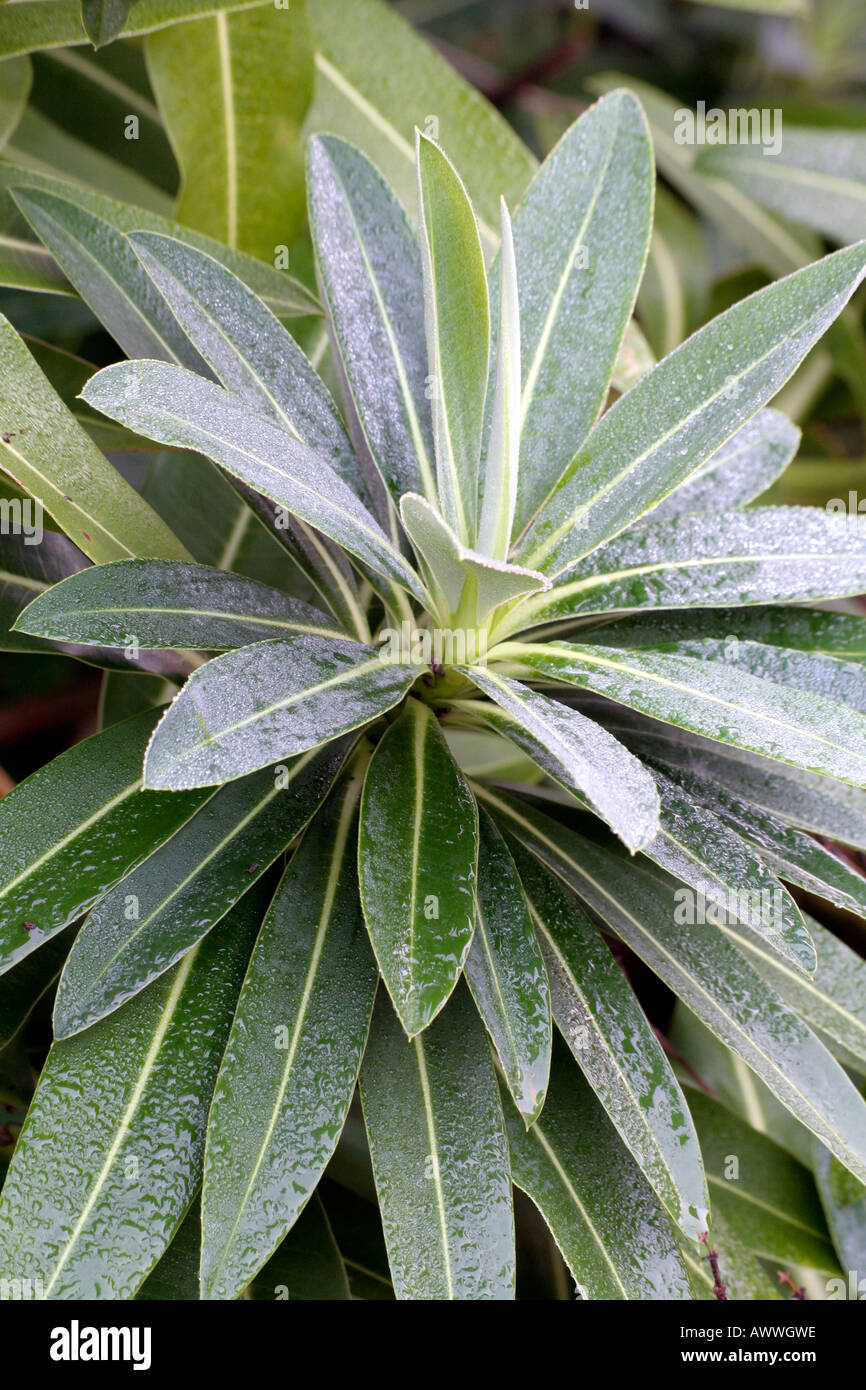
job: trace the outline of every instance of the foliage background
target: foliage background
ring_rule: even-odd
[[[861,143],[839,163],[848,132],[866,138],[866,10],[860,0],[727,0],[591,0],[587,8],[556,0],[399,0],[391,6],[499,110],[498,151],[481,150],[481,119],[471,99],[452,88],[369,0],[291,1],[291,22],[271,4],[137,33],[150,19],[196,12],[194,2],[141,0],[129,10],[125,36],[96,49],[80,42],[75,4],[53,6],[58,28],[41,30],[40,5],[0,3],[0,142],[0,309],[41,354],[43,366],[70,402],[92,369],[115,360],[119,352],[88,307],[59,283],[5,189],[18,170],[66,179],[149,208],[269,262],[285,251],[293,274],[312,285],[312,257],[304,223],[302,139],[309,129],[333,128],[364,145],[398,187],[413,188],[405,151],[416,123],[438,137],[462,170],[482,215],[494,223],[498,192],[517,198],[530,166],[507,135],[509,125],[539,158],[617,72],[627,77],[663,126],[663,96],[685,105],[780,108],[785,128],[808,125],[823,135],[810,166],[782,192],[792,218],[777,218],[766,186],[749,183],[753,171],[657,156],[662,177],[653,246],[637,315],[656,354],[663,355],[709,318],[764,283],[838,243],[866,236],[866,160]],[[866,486],[866,342],[862,294],[854,300],[843,328],[814,350],[777,402],[805,431],[800,455],[766,501],[822,503]],[[98,727],[106,679],[101,671],[59,656],[23,654],[0,659],[0,793]],[[50,990],[13,1047],[0,1054],[0,1156],[7,1154],[50,1037]],[[518,1210],[523,1297],[570,1297],[567,1273],[528,1203]],[[182,535],[216,522],[198,515],[189,494],[168,495],[160,479],[158,455],[141,449],[111,456]],[[860,953],[866,955],[866,930],[858,919],[800,892],[797,899]],[[660,1029],[670,1025],[670,1000],[663,988],[633,961],[632,981]],[[370,105],[367,124],[342,101],[345,81],[355,82]],[[292,327],[313,354],[324,347],[320,323],[293,320]],[[229,117],[224,101],[227,44],[232,54],[233,111]],[[831,193],[814,178],[829,169],[841,175]],[[113,677],[113,698],[123,701],[122,677]],[[17,495],[8,479],[1,494]]]

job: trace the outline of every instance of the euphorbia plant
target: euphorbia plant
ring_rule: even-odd
[[[133,1297],[164,1252],[198,1244],[197,1192],[201,1182],[201,1297],[273,1296],[296,1221],[329,1241],[315,1189],[338,1149],[358,1081],[394,1290],[403,1298],[512,1298],[514,1291],[513,1181],[541,1210],[580,1288],[590,1297],[693,1298],[712,1286],[699,1242],[713,1223],[702,1156],[716,1160],[714,1102],[685,1091],[622,967],[639,957],[851,1175],[866,1181],[866,1108],[840,1062],[865,1057],[842,981],[853,954],[800,911],[782,880],[866,915],[863,879],[821,840],[864,843],[866,622],[810,604],[866,590],[866,540],[857,527],[817,509],[750,506],[795,454],[799,431],[768,404],[866,275],[866,242],[840,251],[734,305],[618,396],[612,386],[647,253],[653,198],[652,148],[638,101],[616,91],[577,120],[544,164],[512,220],[503,203],[500,246],[488,271],[472,204],[442,148],[418,136],[419,232],[368,158],[335,136],[316,136],[308,151],[309,219],[343,409],[264,301],[208,249],[153,231],[129,232],[160,333],[170,319],[177,361],[125,360],[94,375],[82,394],[87,405],[142,437],[204,455],[228,475],[304,576],[305,596],[160,552],[93,564],[44,589],[19,617],[16,631],[56,642],[163,655],[161,669],[181,687],[161,716],[148,709],[68,752],[4,799],[0,952],[10,968],[89,910],[64,965],[54,1012],[56,1038],[0,1200],[3,1274],[40,1281],[44,1297]],[[64,215],[51,194],[22,191],[20,204],[50,239]]]

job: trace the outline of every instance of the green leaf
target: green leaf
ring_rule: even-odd
[[[133,233],[129,238],[134,250],[189,339],[227,390],[236,393],[323,457],[363,501],[366,489],[362,473],[333,398],[305,355],[268,306],[234,272],[199,248],[155,232]]]
[[[512,225],[504,199],[501,205],[502,234],[499,259],[499,291],[497,359],[489,388],[493,390],[490,429],[482,471],[479,481],[479,505],[478,550],[504,562],[508,555],[518,492],[520,443],[522,423],[521,405],[520,307]]]
[[[666,1214],[563,1044],[554,1047],[550,1091],[542,1115],[527,1132],[506,1095],[504,1101],[513,1180],[538,1206],[585,1299],[690,1299],[688,1277]]]
[[[408,493],[400,499],[400,517],[424,569],[443,622],[485,633],[486,644],[488,622],[496,609],[522,595],[547,587],[548,583],[540,573],[492,559],[477,551],[465,547],[434,506],[418,494]]]
[[[536,678],[545,677],[590,689],[616,702],[683,729],[861,787],[866,785],[866,716],[823,697],[790,689],[719,663],[657,652],[565,643],[536,644],[505,643],[494,649],[499,660],[515,660]]]
[[[14,1040],[36,1006],[54,987],[70,948],[74,932],[57,934],[38,951],[29,953],[17,965],[0,976],[0,1052]]]
[[[661,501],[727,441],[758,409],[767,403],[792,374],[809,349],[829,327],[866,274],[866,248],[863,244],[835,253],[745,298],[696,332],[607,411],[568,468],[522,544],[517,559],[554,577],[567,573],[583,557]]]
[[[386,662],[374,649],[350,642],[301,636],[254,644],[216,658],[195,672],[163,717],[148,747],[144,771],[146,787],[176,790],[192,786],[209,786],[231,780],[314,747],[362,726],[399,703],[420,672],[416,667]]]
[[[849,1174],[823,1146],[815,1143],[814,1175],[834,1244],[844,1269],[848,1271],[847,1279],[832,1286],[828,1283],[828,1297],[862,1299],[864,1257],[866,1253],[866,1188]],[[852,1281],[851,1271],[856,1271]]]
[[[320,1197],[316,1191],[292,1229],[265,1266],[256,1276],[244,1296],[255,1301],[279,1300],[342,1301],[351,1298],[346,1269]]]
[[[24,186],[12,190],[13,199],[75,287],[125,353],[132,357],[148,357],[177,362],[202,372],[204,366],[125,239],[110,223],[96,216],[73,199],[28,186],[24,177]]]
[[[416,576],[349,488],[319,455],[278,427],[265,416],[219,386],[177,366],[152,362],[121,362],[100,371],[88,384],[83,396],[90,405],[168,445],[195,449],[348,549],[376,573],[402,584],[423,602],[423,589]]]
[[[667,356],[704,320],[708,304],[710,281],[709,251],[703,231],[696,217],[675,197],[664,188],[656,186],[652,236],[645,272],[638,291],[637,311],[657,357]]]
[[[769,811],[786,823],[855,847],[866,848],[866,796],[863,791],[843,782],[772,761],[733,747],[640,719],[623,709],[614,722],[617,734],[639,753],[646,753],[663,761],[667,767],[694,773],[711,791],[718,786],[753,805]]]
[[[420,248],[399,203],[374,166],[354,147],[331,136],[318,136],[310,142],[308,157],[309,215],[322,294],[328,310],[360,442],[372,458],[395,505],[405,492],[420,491],[432,502],[436,496],[432,418],[427,392],[428,370],[424,323],[423,279]]]
[[[661,613],[618,621],[615,631],[621,645],[660,648],[678,646],[684,642],[731,635],[740,641],[799,650],[853,663],[866,659],[866,619],[848,613],[796,607],[721,608],[708,611]],[[585,634],[584,641],[607,640],[612,629],[603,629]]]
[[[280,247],[292,245],[304,228],[303,157],[300,130],[312,97],[314,78],[313,48],[305,0],[295,0],[290,9],[271,5],[232,15],[222,11],[208,18],[175,26],[147,40],[148,73],[182,173],[177,220],[234,247],[273,263]]]
[[[115,38],[123,27],[136,0],[81,0],[81,12],[83,25],[87,36],[95,48],[102,46]]]
[[[619,852],[608,851],[582,838],[579,853],[566,856],[549,842],[540,846],[545,863],[564,878],[590,908],[676,993],[721,1040],[753,1068],[785,1106],[828,1146],[853,1173],[866,1174],[866,1108],[842,1069],[804,1023],[791,1012],[719,928],[696,920],[685,933],[677,922],[676,882],[648,863],[624,860]]]
[[[523,627],[591,614],[645,609],[795,602],[859,593],[866,584],[866,535],[818,508],[758,507],[741,512],[704,513],[696,511],[659,521],[652,517],[596,550],[580,568],[579,577],[568,578],[548,592],[531,598],[506,619],[496,636]]]
[[[17,53],[81,43],[86,39],[81,14],[81,0],[21,0],[21,13],[0,15],[0,54]],[[125,36],[142,34],[175,24],[180,20],[200,14],[251,8],[260,4],[262,0],[136,0],[120,32]]]
[[[67,961],[54,1006],[55,1037],[67,1037],[114,1010],[173,965],[207,933],[253,885],[304,828],[330,787],[348,750],[345,740],[294,759],[289,765],[270,768],[222,788],[175,835],[105,897],[91,912]]]
[[[0,970],[7,969],[87,910],[124,875],[178,829],[204,801],[201,793],[182,796],[142,794],[142,758],[158,715],[151,711],[81,742],[27,778],[0,802]]]
[[[366,938],[357,890],[355,858],[356,816],[361,782],[357,775],[342,781],[311,825],[283,879],[264,922],[245,979],[217,1083],[208,1129],[202,1208],[202,1295],[210,1299],[235,1298],[285,1236],[311,1195],[338,1140],[355,1087],[376,988],[376,969]]]
[[[652,842],[658,831],[659,801],[653,778],[635,757],[602,726],[581,713],[495,671],[475,666],[461,669],[500,709],[475,701],[453,701],[463,714],[474,715],[516,744],[546,772],[568,788],[585,796],[593,809],[633,852]]]
[[[262,904],[250,900],[171,972],[113,1017],[52,1048],[33,1101],[0,1200],[3,1276],[42,1280],[43,1299],[130,1299],[162,1254],[179,1225],[200,1181],[207,1108]]]
[[[432,376],[433,423],[437,470],[438,498],[443,515],[464,545],[475,539],[481,435],[489,365],[489,300],[482,248],[473,209],[459,175],[441,149],[419,132],[416,148],[419,177],[419,196],[428,365]]]
[[[196,1197],[165,1253],[136,1293],[136,1301],[199,1301],[198,1270],[201,1239],[200,1204]]]
[[[32,81],[32,67],[29,59],[23,56],[5,59],[0,65],[0,149],[4,146],[16,128],[26,107]]]
[[[780,410],[766,409],[757,413],[714,454],[701,469],[652,510],[648,518],[650,524],[688,512],[723,512],[745,505],[761,495],[785,470],[799,447],[801,432]]]
[[[780,1264],[801,1264],[833,1274],[838,1268],[815,1188],[809,1172],[764,1135],[758,1133],[707,1096],[692,1088],[687,1099],[698,1131],[712,1197],[714,1218],[718,1211],[725,1223],[754,1254]]]
[[[709,1202],[697,1139],[681,1090],[625,975],[572,895],[522,848],[515,857],[549,975],[554,1022],[619,1135],[675,1224],[693,1239],[706,1228]]]
[[[8,189],[19,187],[39,191],[65,201],[72,199],[79,210],[97,221],[97,230],[108,236],[98,224],[105,223],[119,236],[112,244],[114,255],[121,255],[119,238],[134,231],[148,231],[176,238],[212,256],[234,273],[276,313],[283,317],[321,313],[317,300],[295,279],[274,267],[271,261],[263,262],[170,220],[151,210],[106,196],[90,188],[72,185],[65,179],[0,163],[0,208],[7,218],[14,213],[9,231],[16,243],[26,231],[28,225],[17,212]],[[16,254],[44,266],[45,254],[37,244],[24,241]],[[70,288],[50,257],[49,264],[42,272],[55,286],[59,277],[61,287]],[[128,267],[140,268],[133,257]],[[137,0],[136,8],[143,6],[148,0]],[[35,0],[42,5],[47,0]],[[0,13],[0,32],[3,17]]]
[[[416,126],[440,140],[464,178],[471,200],[483,220],[481,231],[487,247],[495,246],[500,197],[504,196],[512,208],[521,197],[535,167],[533,157],[501,115],[462,76],[382,0],[356,0],[349,8],[340,0],[315,0],[310,11],[316,45],[317,88],[307,127],[312,132],[330,131],[345,137],[374,158],[408,210],[417,209],[417,188],[413,131]]]
[[[346,635],[317,610],[281,591],[236,574],[193,564],[153,560],[127,560],[83,570],[35,598],[18,620],[17,631],[84,644],[123,646],[134,639],[141,648],[186,648],[220,651],[298,632],[339,639]]]
[[[743,840],[709,809],[695,801],[677,781],[656,770],[655,774],[662,803],[662,824],[659,839],[646,849],[647,856],[668,872],[697,891],[711,905],[707,912],[708,919],[721,924],[729,920],[747,925],[776,953],[808,975],[816,969],[816,948],[796,903]]]
[[[32,537],[0,534],[0,649],[7,651],[46,651],[51,649],[46,641],[13,631],[14,624],[29,603],[36,597],[86,564],[85,556],[66,537],[56,532],[45,531],[39,544],[27,543]],[[22,520],[27,515],[22,507]]]
[[[782,146],[769,160],[760,146],[744,144],[699,149],[693,167],[704,176],[724,179],[772,212],[809,226],[838,243],[855,242],[866,235],[866,134],[857,130],[793,127],[786,121]]]
[[[510,1092],[527,1125],[536,1120],[545,1100],[550,1063],[551,1023],[549,990],[544,961],[533,928],[526,899],[511,855],[489,816],[480,814],[478,878],[475,929],[464,972],[477,1007],[491,1037]]]
[[[361,1073],[361,1095],[395,1292],[400,1300],[508,1301],[514,1297],[514,1234],[508,1154],[499,1097],[485,1033],[465,986],[461,986],[432,1025],[408,1043],[396,1016],[380,990]]]
[[[411,1038],[426,1028],[448,999],[463,968],[475,925],[475,890],[478,847],[477,812],[473,797],[453,760],[431,709],[417,700],[409,700],[401,716],[385,733],[374,753],[364,784],[359,841],[359,878],[365,918],[379,967],[403,1027]]]
[[[819,1034],[846,1065],[866,1076],[866,961],[813,919],[805,916],[816,946],[817,964],[813,976],[807,979],[767,952],[763,943],[742,927],[732,924],[725,930],[778,995]]]
[[[519,536],[570,463],[603,406],[645,263],[652,219],[653,163],[648,127],[639,104],[631,94],[621,90],[601,100],[572,125],[536,175],[514,219],[514,243],[520,298],[522,378],[520,474],[514,532]],[[491,287],[498,288],[499,275],[494,267]],[[588,340],[593,342],[592,354],[585,351]]]
[[[8,321],[0,315],[0,408],[3,418],[2,468],[23,488],[36,498],[83,552],[98,563],[144,554],[172,559],[187,559],[187,552],[160,519],[111,466],[67,410]]]

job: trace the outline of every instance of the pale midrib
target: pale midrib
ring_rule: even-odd
[[[294,693],[271,705],[263,707],[240,721],[211,734],[197,746],[195,752],[247,726],[256,723],[271,714],[288,709],[302,700],[313,698],[322,692],[355,679],[383,666],[383,662],[377,657],[360,665],[348,668],[337,676]],[[185,753],[169,761],[175,764],[184,762],[191,754]]]
[[[624,1298],[628,1299],[628,1293],[597,1229],[551,1144],[547,1139],[539,1121],[535,1122],[529,1132],[539,1143],[570,1198],[577,1208],[586,1227],[588,1229]]]
[[[630,923],[641,939],[649,943],[650,948],[666,959],[678,974],[709,1002],[712,1010],[725,1018],[734,1031],[764,1062],[769,1072],[776,1074],[781,1080],[783,1089],[788,1088],[801,1102],[805,1110],[815,1117],[818,1127],[815,1131],[826,1139],[827,1133],[831,1126],[830,1122],[794,1082],[788,1073],[765,1052],[734,1016],[721,1005],[693,972],[689,972],[665,946],[654,936],[610,893],[582,866],[569,858],[567,861],[573,872],[592,885],[603,898]],[[849,1151],[849,1146],[838,1136],[840,1150]],[[558,859],[563,860],[562,851],[553,846]],[[530,835],[537,835],[534,829],[529,825]]]
[[[0,892],[0,898],[5,897],[47,862],[63,850],[84,832],[141,789],[142,782],[140,777],[109,800],[103,803],[88,817],[77,825],[64,836],[52,843],[51,847],[40,855],[15,877],[4,884]]]
[[[267,459],[244,448],[236,442],[207,429],[199,423],[194,423],[162,406],[152,406],[152,412],[168,422],[173,422],[186,430],[190,429],[204,438],[224,447],[257,465],[283,482],[292,485],[307,497],[315,499],[321,509],[323,498],[314,488],[295,475],[284,473]],[[330,498],[327,503],[328,510],[338,516],[350,528],[361,532],[368,537],[375,547],[384,550],[392,564],[398,561],[403,569],[402,557],[394,550],[384,533],[370,527],[358,516],[347,511]],[[181,447],[199,448],[197,444],[188,445],[182,442]],[[280,505],[287,505],[278,498],[272,498]],[[367,559],[367,563],[373,567],[373,560]],[[287,506],[287,510],[295,512],[295,508]],[[381,566],[383,560],[374,557]],[[386,574],[387,579],[394,577]]]
[[[681,683],[665,676],[650,672],[645,669],[584,654],[583,658],[588,665],[612,670],[620,674],[640,678],[694,698],[696,695],[710,703],[718,705],[733,712],[782,729],[825,746],[833,751],[861,761],[866,760],[865,756],[843,745],[837,744],[808,729],[804,729],[781,719],[776,715],[765,714],[737,704],[730,700]],[[561,676],[559,678],[571,682],[571,678]],[[556,679],[556,671],[549,673]],[[790,687],[778,687],[788,691]],[[616,696],[607,696],[617,701]]]
[[[612,156],[619,124],[618,118],[614,125],[602,165],[597,178],[586,212],[566,261],[565,266],[551,301],[528,374],[521,398],[521,424],[525,422],[533,401],[542,364],[547,352],[550,339],[577,256],[583,245],[586,233],[593,216],[606,179]]]
[[[709,1183],[725,1191],[737,1200],[743,1201],[755,1207],[776,1219],[826,1244],[828,1239],[819,1231],[815,1230],[787,1212],[778,1209],[744,1189],[736,1183],[712,1173],[707,1174]]]
[[[10,443],[2,445],[23,466],[25,470],[40,480],[49,491],[65,502],[91,527],[102,534],[121,549],[128,558],[135,558],[135,552],[79,505],[69,500],[59,487],[32,462],[15,449]]]
[[[813,313],[793,327],[780,339],[776,339],[764,353],[749,362],[741,371],[730,375],[716,391],[705,397],[690,411],[660,436],[656,437],[646,449],[615,474],[586,501],[575,508],[564,522],[546,537],[543,542],[522,561],[527,565],[535,568],[576,525],[580,517],[595,507],[621,483],[636,472],[647,460],[660,453],[661,449],[703,414],[722,397],[726,395],[746,377],[753,373],[771,358],[783,352],[789,343],[799,338],[805,328],[815,323],[820,313]],[[553,575],[554,579],[575,561],[570,560]],[[839,298],[843,291],[839,290],[833,298]]]
[[[434,477],[429,456],[423,437],[416,407],[410,388],[399,345],[395,337],[385,301],[368,256],[363,236],[355,215],[347,189],[335,169],[334,174],[343,192],[345,208],[354,228],[356,243],[379,314],[381,323],[387,339],[398,378],[398,382],[421,476],[422,485],[426,498],[435,505],[437,495]],[[371,444],[361,411],[356,400],[355,406],[370,453],[375,459],[376,453]]]
[[[231,51],[227,16],[223,12],[216,14],[220,78],[223,106],[226,148],[226,202],[227,244],[236,250],[238,235],[237,139],[236,135]]]
[[[746,949],[754,956],[764,961],[775,971],[790,978],[798,988],[812,995],[823,1004],[828,1006],[842,1017],[848,1024],[852,1025],[866,1037],[866,1023],[837,1002],[834,998],[818,989],[811,978],[794,971],[776,957],[767,955],[754,944],[726,926],[722,926],[721,930],[730,937],[737,947]]]
[[[430,1153],[433,1159],[433,1178],[436,1197],[439,1230],[442,1249],[448,1299],[454,1300],[454,1286],[444,1196],[441,1179],[438,1144],[422,1034],[418,1034],[413,1041],[421,1089]]]
[[[94,1180],[89,1197],[67,1242],[60,1254],[53,1274],[42,1294],[43,1300],[48,1298],[72,1252],[105,1184],[111,1167],[127,1134],[159,1054],[161,1047],[173,1018],[199,948],[193,948],[179,966],[177,977],[161,1011],[158,1023],[147,1051],[139,1076],[102,1165]]]
[[[425,793],[425,757],[427,728],[420,709],[414,712],[415,726],[413,732],[414,791],[410,872],[409,928],[407,956],[410,986],[414,986],[416,969],[415,954],[415,922],[417,910],[417,895],[420,854],[421,832],[423,821]]]
[[[596,1016],[567,959],[548,929],[534,904],[527,896],[530,911],[537,928],[548,943],[576,998],[583,1007],[584,1019],[591,1027],[594,1038],[607,1058],[614,1081],[618,1080],[629,1109],[637,1118],[645,1139],[649,1139],[652,1148],[673,1190],[677,1194],[677,1185],[666,1156],[661,1147],[657,1136],[644,1116],[633,1087],[621,1066],[606,1035],[602,1031],[597,1021]],[[633,1153],[633,1144],[626,1139],[623,1126],[617,1122],[616,1127]],[[657,1180],[652,1185],[658,1192]],[[665,1059],[659,1054],[659,1060],[663,1063]],[[670,1207],[669,1199],[664,1205]]]
[[[272,1140],[284,1101],[326,940],[330,927],[351,824],[361,787],[360,781],[356,780],[347,790],[337,825],[328,874],[314,945],[304,980],[295,1023],[271,1114],[259,1148],[258,1155],[238,1206],[235,1219],[223,1245],[223,1252],[210,1277],[211,1286],[228,1259],[232,1243],[250,1199],[251,1195]],[[243,990],[238,1008],[243,1004]]]
[[[326,57],[318,49],[315,56],[315,64],[322,74],[378,129],[409,163],[414,169],[415,155],[412,146],[399,132]],[[479,229],[491,247],[498,243],[496,234],[479,216],[478,221]]]
[[[124,604],[115,608],[91,608],[76,607],[65,614],[61,611],[55,614],[55,620],[61,622],[65,616],[75,619],[112,617],[127,614],[144,614],[154,616],[175,616],[227,620],[245,625],[280,628],[293,632],[300,632],[345,640],[345,633],[336,628],[306,624],[299,620],[255,615],[251,613],[188,607],[175,608],[171,607],[133,606]],[[94,639],[95,644],[102,645],[103,639]],[[29,585],[45,589],[47,585]],[[0,572],[0,583],[4,573]],[[83,638],[73,639],[84,642]],[[20,584],[24,581],[12,580]]]

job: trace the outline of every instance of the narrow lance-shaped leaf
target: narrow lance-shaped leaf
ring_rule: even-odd
[[[503,561],[507,559],[517,499],[521,427],[520,307],[512,227],[506,204],[503,199],[501,210],[502,234],[499,265],[500,275],[497,360],[490,432],[483,472],[480,482],[480,516],[477,545],[481,552]]]
[[[369,646],[303,635],[245,647],[212,660],[195,672],[164,716],[149,745],[144,769],[147,788],[205,786],[227,781],[319,745],[363,725],[397,704],[418,676],[419,668],[389,662]]]
[[[754,1253],[783,1265],[791,1262],[834,1274],[838,1267],[817,1194],[808,1172],[770,1139],[752,1129],[704,1093],[690,1087],[688,1098],[699,1136],[710,1185],[714,1216],[718,1212],[725,1222]],[[735,1154],[738,1161],[736,1178],[732,1181],[730,1159]]]
[[[129,357],[145,357],[177,362],[199,372],[205,370],[204,363],[174,319],[169,308],[145,272],[125,238],[113,226],[70,198],[25,185],[12,191],[13,198],[42,241],[50,249],[61,268],[121,348]]]
[[[351,1297],[346,1268],[321,1199],[316,1191],[303,1210],[294,1226],[265,1266],[258,1273],[243,1296],[254,1301],[293,1300],[316,1301],[347,1301]]]
[[[796,453],[801,439],[801,430],[780,411],[767,408],[759,412],[743,426],[708,460],[704,466],[649,513],[647,520],[652,523],[688,512],[722,512],[745,505],[759,496],[781,475]]]
[[[97,563],[144,554],[172,559],[188,559],[188,553],[159,517],[108,462],[68,411],[9,322],[0,315],[0,413],[2,419],[0,463],[5,471],[40,503],[81,550]]]
[[[351,403],[363,441],[396,505],[404,492],[419,491],[432,502],[436,496],[434,450],[427,375],[421,251],[403,210],[375,167],[354,147],[331,136],[316,136],[310,143],[308,157],[309,215],[323,297],[327,305]]]
[[[499,659],[516,659],[537,678],[546,677],[587,688],[659,720],[734,746],[862,787],[866,784],[866,716],[834,701],[781,686],[719,663],[656,652],[632,651],[567,643],[536,645],[505,643],[495,649]]]
[[[685,933],[677,923],[676,882],[647,862],[626,862],[618,851],[604,849],[583,838],[568,855],[550,841],[517,824],[516,831],[545,863],[568,882],[588,906],[732,1049],[751,1067],[797,1118],[818,1135],[854,1174],[866,1175],[866,1107],[841,1067],[800,1018],[792,1012],[717,927],[695,920]],[[514,832],[517,816],[509,815],[509,827]]]
[[[581,558],[628,526],[682,483],[781,388],[807,352],[833,322],[866,273],[866,248],[861,244],[833,254],[747,297],[706,325],[660,363],[605,414],[574,459],[520,547],[517,559],[554,577],[568,573]]]
[[[838,243],[856,242],[866,234],[866,139],[863,132],[838,128],[793,127],[786,120],[783,138],[770,159],[761,157],[766,151],[748,143],[700,149],[695,160],[695,172],[713,179],[723,179],[776,214],[811,227]]]
[[[464,972],[476,1005],[494,1044],[510,1093],[527,1124],[531,1124],[541,1111],[547,1089],[551,1041],[550,997],[544,961],[534,931],[526,899],[512,857],[490,818],[482,812],[479,823],[478,885],[475,929]]]
[[[129,237],[135,252],[191,342],[224,387],[248,401],[325,459],[363,501],[365,488],[359,464],[331,395],[298,344],[265,302],[233,271],[200,248],[155,232],[139,232]]]
[[[585,795],[593,808],[633,852],[651,842],[658,832],[659,798],[652,776],[630,752],[601,725],[582,714],[494,670],[474,666],[460,669],[499,707],[494,709],[480,702],[455,702],[462,713],[477,716],[517,745],[550,774],[570,788]]]
[[[55,1037],[69,1036],[116,1009],[170,967],[197,943],[251,887],[306,825],[333,782],[348,748],[345,739],[224,787],[164,845],[114,889],[91,912],[66,963],[54,1009]]]
[[[448,999],[462,970],[474,928],[477,853],[477,809],[472,795],[450,753],[431,709],[413,698],[377,746],[365,779],[359,840],[359,878],[365,917],[379,967],[404,1029],[412,1037],[426,1028]]]
[[[272,259],[260,261],[145,208],[107,196],[89,187],[74,188],[75,205],[112,229],[114,254],[121,255],[120,240],[130,232],[145,230],[176,238],[211,255],[235,273],[282,318],[320,314],[321,307],[317,299],[298,281],[274,266]],[[20,187],[43,192],[68,203],[71,189],[67,180],[30,169],[25,172],[12,166],[0,165],[0,202],[14,208],[8,195],[10,188]],[[71,293],[69,284],[61,275],[52,257],[35,242],[24,241],[21,255],[31,259],[35,252],[55,291]],[[26,234],[27,222],[16,213],[11,224],[17,238]],[[144,8],[149,0],[137,0],[137,8]]]
[[[488,376],[490,325],[488,291],[480,238],[472,207],[458,173],[442,150],[419,131],[416,148],[418,168],[421,239],[428,360],[432,378],[432,405],[439,503],[445,518],[465,545],[476,535],[476,513],[482,424]]]
[[[272,260],[280,247],[292,245],[304,231],[304,190],[301,127],[314,90],[314,56],[306,0],[287,6],[265,5],[237,15],[219,11],[194,23],[179,25],[149,38],[146,45],[148,74],[182,174],[176,215],[180,222],[264,260]]]
[[[206,1118],[221,1054],[262,906],[252,898],[172,971],[114,1017],[51,1049],[0,1199],[1,1264],[3,1277],[38,1280],[39,1296],[46,1299],[130,1299],[174,1236],[201,1180]],[[149,1219],[140,1219],[144,1202]]]
[[[668,1217],[562,1042],[554,1046],[550,1093],[540,1118],[527,1132],[507,1096],[503,1096],[513,1180],[531,1198],[544,1217],[584,1299],[689,1299],[690,1293],[688,1277]]]
[[[409,566],[343,480],[314,452],[238,398],[217,385],[179,367],[156,362],[126,362],[107,367],[91,379],[83,394],[89,404],[125,424],[135,421],[142,432],[164,444],[195,449],[345,547],[378,574],[398,582],[423,601],[423,590]]]
[[[514,1232],[508,1155],[499,1097],[485,1032],[463,984],[434,1023],[408,1043],[384,992],[380,990],[361,1074],[362,1101],[394,1287],[398,1300],[482,1301],[514,1298]]]
[[[473,203],[484,222],[481,229],[487,249],[495,248],[498,204],[502,195],[514,207],[536,167],[533,156],[498,110],[400,14],[382,0],[357,0],[348,10],[342,0],[318,0],[309,7],[316,43],[317,80],[315,101],[308,123],[309,131],[335,131],[374,158],[410,213],[417,211],[417,181],[413,128],[447,131],[449,149],[466,182]]]
[[[554,1019],[564,1039],[619,1134],[673,1221],[692,1239],[706,1229],[709,1200],[695,1131],[679,1086],[648,1021],[620,967],[577,902],[523,847],[516,847],[516,861],[548,970]]]
[[[153,710],[79,743],[27,778],[0,802],[0,971],[8,968],[91,907],[115,883],[185,822],[204,801],[202,793],[175,795],[142,793],[142,759],[158,714]]]
[[[543,165],[523,199],[514,219],[515,256],[520,296],[522,377],[520,467],[514,534],[520,535],[574,456],[602,408],[643,271],[652,222],[653,160],[648,128],[641,107],[629,92],[619,91],[598,102],[570,127]],[[490,279],[493,292],[498,288],[499,272],[495,266]]]
[[[208,1130],[202,1209],[202,1294],[209,1299],[235,1298],[286,1235],[311,1195],[338,1141],[356,1084],[376,988],[375,964],[366,937],[357,889],[355,846],[360,781],[356,775],[342,780],[308,830],[273,900],[252,956],[217,1081]]]
[[[87,569],[54,586],[31,602],[16,624],[17,631],[86,644],[121,646],[134,638],[141,648],[191,648],[199,650],[225,650],[301,632],[321,637],[345,638],[345,633],[316,609],[278,590],[237,574],[186,563],[151,560],[129,560]]]
[[[534,596],[507,618],[501,632],[566,618],[623,611],[815,600],[859,592],[866,581],[866,532],[817,508],[789,507],[758,507],[743,511],[691,513],[656,522],[652,517],[596,550],[581,567],[580,577],[568,578],[544,595]]]

